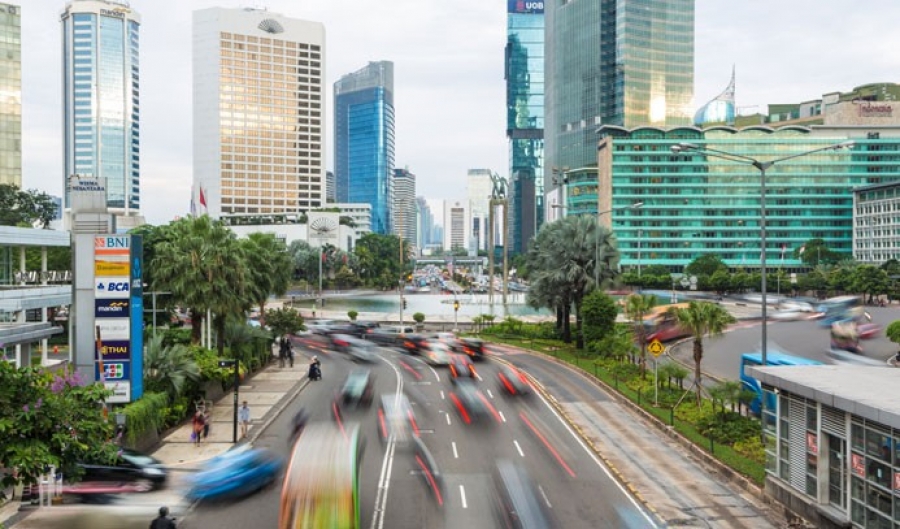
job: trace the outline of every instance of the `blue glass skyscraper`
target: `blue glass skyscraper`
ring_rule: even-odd
[[[393,86],[393,63],[389,61],[370,62],[366,67],[342,77],[334,84],[335,130],[335,175],[338,186],[338,200],[341,200],[342,183],[346,181],[347,203],[369,203],[372,209],[372,231],[381,234],[391,234],[392,196],[392,175],[395,152]]]
[[[64,183],[72,174],[89,175],[106,179],[108,208],[117,215],[138,216],[140,207],[139,31],[140,17],[127,3],[108,0],[74,0],[67,5],[61,17],[63,36],[64,148]],[[63,206],[70,207],[69,196],[66,192]]]
[[[522,0],[508,0],[507,34],[508,38],[505,53],[505,65],[507,120],[507,135],[509,139],[510,189],[509,193],[511,253],[522,253],[526,251],[528,242],[532,239],[543,220],[543,178],[537,178],[543,171],[544,79],[544,17],[542,1],[526,2]]]

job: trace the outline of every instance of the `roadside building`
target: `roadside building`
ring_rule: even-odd
[[[900,377],[896,370],[885,367],[838,365],[751,367],[749,372],[761,382],[766,400],[774,404],[765,409],[766,493],[821,528],[853,527],[858,528],[900,529],[900,402],[891,393]]]

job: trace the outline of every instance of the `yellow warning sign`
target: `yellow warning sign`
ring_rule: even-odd
[[[648,344],[647,349],[650,353],[656,357],[660,356],[665,351],[665,347],[660,341],[655,339]]]

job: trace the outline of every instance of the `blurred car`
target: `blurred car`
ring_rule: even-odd
[[[457,354],[453,354],[450,359],[449,366],[451,381],[456,384],[457,379],[462,377],[475,378],[476,374],[475,368],[471,360],[465,355]]]
[[[432,338],[426,335],[420,334],[405,334],[399,341],[399,343],[404,352],[411,355],[421,355],[427,348],[427,344]]]
[[[404,444],[419,436],[419,431],[414,411],[407,396],[403,394],[386,394],[381,397],[380,406],[378,412],[378,429],[380,438],[384,441],[393,436],[397,443]]]
[[[380,324],[378,322],[366,321],[354,321],[353,324],[356,327],[358,336],[361,337],[365,337],[365,335],[371,332],[375,329],[380,328]]]
[[[470,378],[458,379],[454,390],[450,394],[450,398],[462,420],[467,424],[484,421],[497,413],[484,394],[478,388],[476,383]]]
[[[498,378],[501,388],[510,395],[526,395],[531,393],[531,386],[526,376],[521,372],[512,366],[506,365],[501,368],[498,372]]]
[[[313,320],[304,322],[307,331],[312,334],[317,334],[322,335],[327,334],[328,329],[333,325],[337,323],[335,320],[326,320]]]
[[[774,321],[794,321],[811,319],[815,313],[810,311],[806,311],[794,309],[785,309],[783,310],[779,310],[768,315],[768,318]]]
[[[439,332],[428,335],[431,339],[445,343],[450,349],[454,351],[458,351],[460,344],[460,340],[454,333],[450,332]]]
[[[370,340],[376,343],[387,346],[397,346],[399,342],[400,337],[408,333],[413,333],[414,331],[413,327],[385,326],[373,328],[366,335],[366,339]]]
[[[486,350],[485,349],[485,343],[483,340],[475,338],[459,338],[457,346],[457,351],[465,354],[475,361],[480,361],[485,359]]]
[[[447,345],[441,342],[430,340],[428,340],[423,343],[423,347],[419,353],[425,362],[432,366],[448,366],[452,357],[452,353]]]
[[[320,334],[328,336],[339,334],[357,336],[360,334],[359,329],[351,322],[333,322],[322,326]]]
[[[777,309],[780,311],[793,311],[811,313],[815,313],[815,308],[813,304],[806,301],[800,301],[792,299],[787,299],[778,304]]]
[[[341,388],[339,396],[339,402],[342,408],[350,407],[354,408],[361,407],[369,407],[373,401],[374,393],[374,378],[369,369],[355,369],[350,372]]]
[[[507,460],[498,460],[493,475],[493,482],[495,489],[495,514],[498,526],[507,528],[526,529],[548,529],[556,526],[540,497],[540,493],[524,467]]]
[[[259,490],[274,482],[280,473],[283,466],[283,460],[271,450],[255,448],[245,448],[232,450],[215,457],[204,463],[200,471],[186,477],[187,490],[186,496],[189,501],[210,501],[242,497]]]
[[[162,487],[167,480],[168,472],[162,462],[148,455],[129,449],[122,449],[113,464],[91,464],[83,463],[78,465],[84,473],[81,479],[85,482],[104,481],[120,482],[143,481],[149,481],[153,489]]]
[[[350,359],[356,362],[364,362],[369,363],[374,362],[377,358],[377,353],[378,345],[372,342],[365,340],[346,334],[330,334],[331,345],[334,350],[348,355]]]
[[[860,339],[871,339],[876,337],[882,330],[882,326],[878,324],[874,323],[860,323],[857,327],[858,335]]]

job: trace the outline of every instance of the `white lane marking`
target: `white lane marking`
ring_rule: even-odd
[[[392,433],[388,439],[379,479],[372,520],[370,527],[372,529],[383,529],[389,485],[392,470],[396,440]],[[402,394],[403,380],[398,368],[384,358],[378,357],[383,361],[389,365],[395,372],[397,383],[395,398],[398,406]]]
[[[517,440],[513,440],[514,444],[518,452],[521,457],[525,457],[522,449],[520,445]]]
[[[504,415],[503,416],[503,412],[498,410],[498,413],[502,421],[503,422],[507,422]]]
[[[445,416],[446,416],[446,420],[448,425],[451,425],[450,413],[446,413]]]
[[[476,371],[475,376],[479,381],[483,382],[483,379]]]
[[[540,493],[548,507],[552,509],[552,506],[544,490],[541,485],[537,485]]]
[[[461,496],[462,506],[465,510],[467,507],[467,503],[464,486],[460,485],[459,487]]]
[[[548,401],[540,391],[536,391],[537,394],[545,405],[589,456],[601,469],[623,494],[654,528],[659,528],[658,524],[644,507],[642,507],[635,497],[628,493],[624,486],[613,476],[610,470],[588,446],[559,413]]]
[[[440,396],[443,401],[445,399],[445,395],[443,390],[440,391]]]
[[[487,392],[488,396],[493,399],[494,397],[493,393],[488,388]]]
[[[458,459],[459,458],[457,450],[457,446],[455,442],[451,442],[454,458]]]

